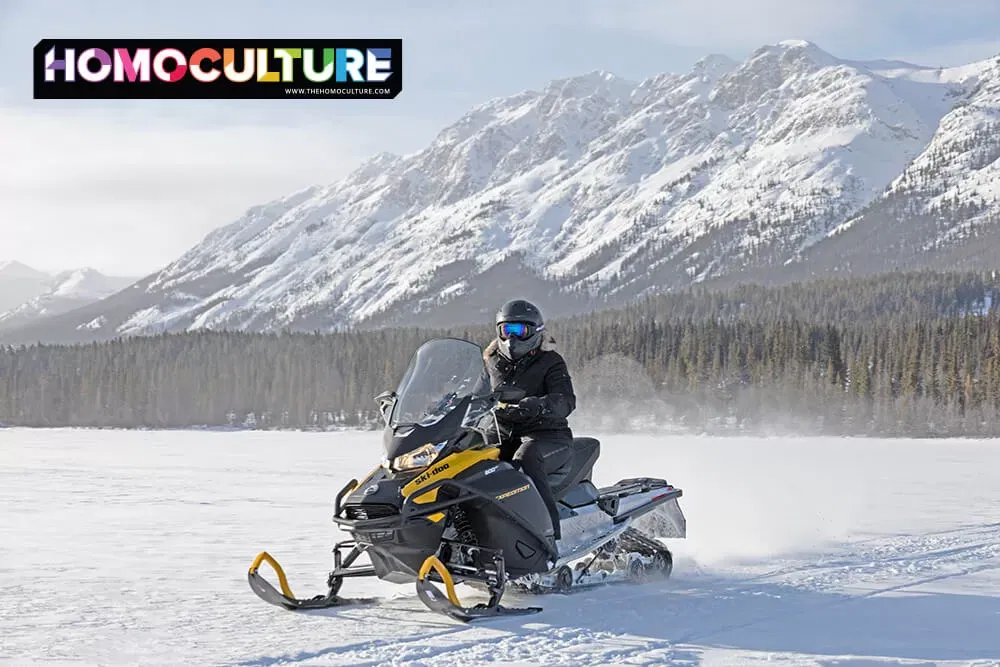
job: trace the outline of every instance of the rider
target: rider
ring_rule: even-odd
[[[555,349],[555,340],[545,331],[542,314],[534,304],[524,300],[512,300],[502,305],[496,315],[496,337],[484,350],[484,359],[492,390],[501,385],[512,386],[525,390],[527,396],[517,403],[498,410],[496,415],[505,437],[501,450],[501,459],[520,462],[521,470],[532,479],[547,507],[554,529],[553,540],[561,539],[558,508],[548,480],[548,474],[568,462],[572,456],[572,434],[566,417],[575,409],[576,401],[570,376],[565,361]]]

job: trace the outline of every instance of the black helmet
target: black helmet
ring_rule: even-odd
[[[498,347],[501,353],[510,360],[517,360],[541,345],[544,326],[544,322],[542,314],[538,307],[527,301],[518,299],[509,301],[502,305],[496,314],[496,328]]]

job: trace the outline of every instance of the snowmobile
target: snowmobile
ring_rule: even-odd
[[[375,397],[385,423],[382,462],[363,481],[351,480],[335,495],[333,521],[352,537],[335,545],[326,594],[302,599],[294,597],[280,564],[265,551],[257,556],[248,573],[250,587],[262,600],[290,610],[322,609],[350,603],[338,595],[345,578],[372,576],[395,583],[415,583],[418,597],[429,608],[464,623],[491,617],[538,613],[540,607],[514,608],[499,604],[508,583],[534,591],[568,591],[575,586],[606,580],[614,571],[636,581],[671,574],[672,554],[656,537],[686,537],[686,521],[678,502],[683,492],[660,478],[628,478],[606,488],[597,488],[590,479],[600,452],[599,440],[583,437],[573,439],[573,458],[549,478],[559,503],[562,540],[554,541],[550,516],[532,480],[512,463],[499,459],[502,429],[495,411],[524,397],[524,391],[511,387],[490,388],[480,346],[457,337],[428,340],[415,353],[397,389]],[[463,607],[454,587],[460,582],[489,592],[488,603]],[[279,578],[280,591],[261,575],[258,568],[267,561]],[[649,536],[637,528],[639,521],[656,533]],[[370,563],[357,564],[363,553]]]

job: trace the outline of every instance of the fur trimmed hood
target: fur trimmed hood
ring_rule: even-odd
[[[543,352],[552,351],[557,351],[557,348],[555,338],[549,333],[547,332],[543,334],[542,342],[539,349]],[[495,337],[484,350],[483,354],[483,358],[486,359],[498,353],[498,341]]]

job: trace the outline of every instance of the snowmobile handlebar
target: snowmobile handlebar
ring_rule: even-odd
[[[501,385],[491,395],[498,404],[503,404],[516,403],[525,398],[527,394],[525,390],[518,387],[507,385]]]
[[[489,406],[489,410],[514,404],[526,397],[526,392],[522,389],[516,387],[502,386],[491,393],[472,398],[472,402],[483,403]]]
[[[499,424],[496,422],[494,414],[497,409],[503,409],[517,403],[526,397],[526,391],[520,388],[508,385],[502,385],[490,393],[477,398],[473,398],[473,402],[486,403],[481,412],[477,412],[477,419],[489,415],[499,432]],[[482,434],[484,438],[488,438],[486,433],[483,429],[476,428]]]

